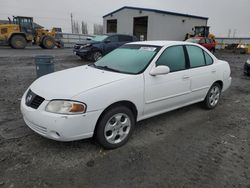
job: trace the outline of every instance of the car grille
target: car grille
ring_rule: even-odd
[[[27,106],[31,107],[32,108],[37,109],[42,103],[45,99],[38,95],[37,95],[30,90],[29,90],[26,96],[26,101],[25,101]]]
[[[74,49],[80,49],[81,46],[80,45],[76,45],[75,44]]]

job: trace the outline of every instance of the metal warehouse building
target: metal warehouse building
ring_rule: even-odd
[[[193,26],[207,26],[208,17],[203,17],[185,14],[178,13],[159,10],[143,8],[133,7],[129,7],[125,6],[108,14],[103,17],[104,33],[115,33],[135,35],[140,39],[149,40],[184,40],[186,33],[192,33]]]

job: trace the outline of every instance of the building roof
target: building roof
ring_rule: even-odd
[[[104,18],[111,15],[124,9],[129,9],[143,11],[147,11],[163,14],[165,14],[179,16],[194,18],[206,20],[208,20],[208,17],[204,17],[192,15],[179,13],[167,11],[160,10],[147,8],[133,7],[127,6],[123,6],[125,7],[121,7],[121,8],[107,14],[102,17]]]
[[[8,24],[10,22],[7,20],[0,20],[0,24]]]

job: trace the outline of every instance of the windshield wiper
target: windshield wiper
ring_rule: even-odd
[[[119,72],[120,74],[121,71],[111,68],[107,66],[100,66],[93,64],[88,65],[99,69],[111,71],[115,72]]]

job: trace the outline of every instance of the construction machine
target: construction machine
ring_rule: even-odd
[[[214,41],[215,39],[215,35],[209,32],[210,27],[208,26],[195,26],[194,29],[194,36],[204,37],[213,39]]]
[[[187,33],[185,37],[185,41],[186,40],[193,37],[199,37],[210,38],[215,41],[215,35],[209,32],[210,27],[208,26],[195,26],[193,29],[194,33],[192,34]]]
[[[38,45],[42,48],[47,49],[52,49],[56,46],[60,48],[64,46],[63,45],[57,33],[58,28],[54,28],[50,31],[45,29],[41,27],[38,28],[34,27],[33,17],[27,17],[17,16],[12,18],[14,19],[12,21],[9,17],[9,23],[7,24],[0,24],[0,44],[3,44],[8,45],[15,49],[23,49],[28,45],[26,44],[32,43]]]

